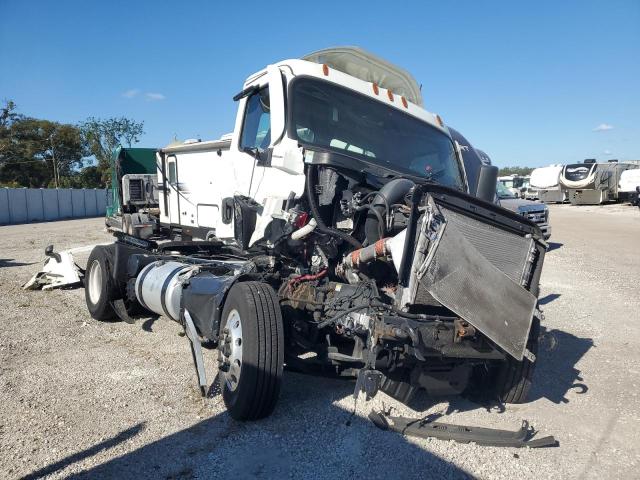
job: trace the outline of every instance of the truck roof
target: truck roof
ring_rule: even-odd
[[[156,173],[156,160],[155,156],[156,148],[140,148],[118,147],[113,151],[112,160],[118,163],[121,174],[135,174]]]

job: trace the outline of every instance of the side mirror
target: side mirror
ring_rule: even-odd
[[[487,165],[482,165],[480,168],[476,193],[476,197],[493,204],[496,193],[496,188],[499,168],[495,166]]]
[[[45,248],[45,252],[44,252],[47,257],[53,258],[55,259],[57,263],[61,263],[61,258],[60,254],[54,252],[54,247],[53,245],[49,245]]]

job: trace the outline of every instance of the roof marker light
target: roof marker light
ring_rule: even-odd
[[[377,95],[379,94],[379,88],[377,84],[378,83],[373,83],[372,86],[374,94]]]
[[[438,122],[441,127],[444,127],[444,123],[442,119],[439,115],[436,114],[436,118]]]
[[[392,91],[390,90],[387,91],[387,92],[389,100],[392,102],[394,101],[394,96]]]
[[[403,95],[401,98],[402,103],[405,108],[408,108],[408,104],[407,100]]]
[[[328,76],[329,74],[329,66],[327,64],[323,64],[322,67],[323,72],[325,76]]]

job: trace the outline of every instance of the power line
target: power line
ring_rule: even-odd
[[[23,164],[34,163],[43,163],[47,164],[45,163],[51,160],[48,159],[46,160],[31,160],[12,162],[0,162],[0,166],[9,165]]]

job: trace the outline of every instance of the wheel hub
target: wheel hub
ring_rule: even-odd
[[[229,314],[223,332],[219,349],[220,354],[219,363],[221,372],[223,372],[223,378],[229,390],[233,391],[237,388],[240,379],[242,363],[242,350],[243,346],[241,318],[237,310],[233,309]]]
[[[102,287],[102,268],[100,263],[98,260],[94,260],[91,265],[89,271],[89,281],[88,283],[89,297],[91,301],[94,305],[100,300]]]

